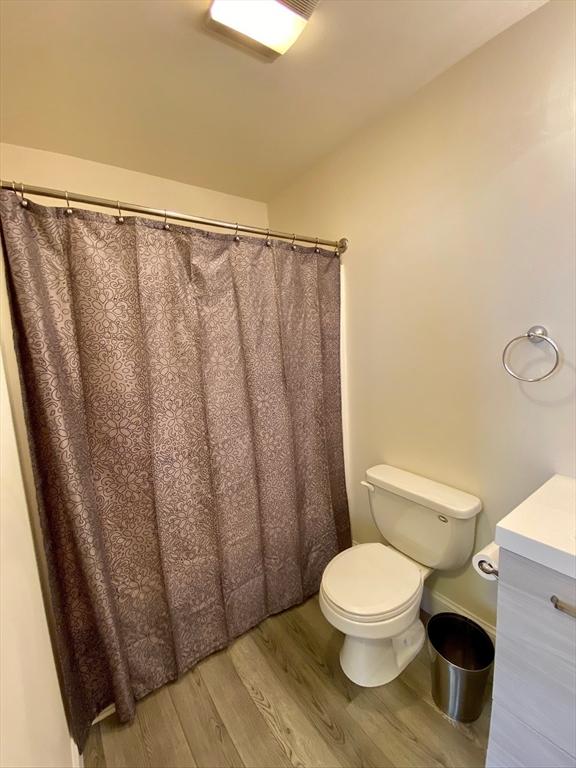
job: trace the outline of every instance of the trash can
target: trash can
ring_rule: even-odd
[[[478,624],[463,616],[453,613],[440,613],[431,617],[427,625],[428,646],[432,664],[432,696],[437,706],[450,717],[461,722],[472,722],[480,716],[484,701],[487,683],[494,658],[494,646],[490,637]]]

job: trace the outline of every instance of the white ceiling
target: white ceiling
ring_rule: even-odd
[[[205,31],[203,21],[209,0],[1,0],[1,140],[72,155],[264,201],[369,120],[415,90],[503,30],[543,4],[544,0],[322,0],[300,39],[287,54],[269,64]]]

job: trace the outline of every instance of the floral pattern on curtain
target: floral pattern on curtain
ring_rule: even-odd
[[[260,240],[173,226],[134,217],[121,224],[112,215],[36,205],[21,206],[15,193],[1,193],[1,223],[15,331],[57,631],[57,648],[72,733],[82,747],[92,718],[113,701],[123,722],[132,719],[136,700],[174,678],[269,615],[295,605],[317,591],[325,564],[350,541],[342,449],[339,347],[339,258],[331,252]]]

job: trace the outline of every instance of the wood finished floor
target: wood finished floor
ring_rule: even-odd
[[[430,697],[429,668],[425,649],[395,682],[373,689],[360,688],[348,680],[341,671],[338,656],[343,636],[331,627],[321,615],[316,597],[304,604],[267,620],[234,642],[229,648],[206,659],[180,680],[153,693],[138,703],[134,723],[122,726],[113,715],[92,728],[84,756],[85,768],[176,768],[180,767],[217,768],[224,767],[271,768],[278,766],[301,768],[334,768],[341,766],[384,768],[390,766],[475,768],[484,765],[489,721],[489,704],[478,721],[468,726],[454,723],[436,709]]]

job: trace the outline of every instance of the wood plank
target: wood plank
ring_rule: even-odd
[[[183,729],[194,758],[198,766],[210,766],[210,768],[240,768],[244,765],[218,712],[198,669],[194,668],[177,682],[170,685],[168,689],[177,711]]]
[[[264,653],[269,655],[283,684],[291,693],[308,715],[324,739],[338,756],[340,763],[346,766],[371,766],[375,768],[385,768],[393,764],[374,743],[345,710],[349,700],[318,671],[313,657],[307,655],[305,650],[296,646],[276,617],[261,624],[254,632],[253,637]]]
[[[139,720],[135,718],[133,722],[128,724],[121,724],[116,717],[118,716],[114,715],[102,721],[99,725],[106,764],[107,768],[150,768],[150,762],[144,744],[143,737]]]
[[[414,739],[420,742],[420,747],[414,747],[414,751],[427,752],[432,766],[434,759],[444,765],[482,765],[486,749],[487,731],[481,739],[471,727],[456,723],[448,718],[435,707],[430,696],[430,673],[427,653],[421,653],[420,662],[412,672],[420,678],[419,694],[400,678],[388,685],[372,689],[361,688],[347,679],[340,667],[339,652],[343,636],[334,630],[321,614],[317,600],[312,599],[295,610],[282,614],[281,621],[296,642],[316,658],[321,654],[325,655],[324,663],[319,663],[318,669],[331,678],[342,694],[352,702],[360,696],[371,700],[371,711],[383,711],[388,717],[394,716],[388,727],[379,717],[379,726],[386,734],[391,727],[391,733],[404,733],[407,745]],[[380,742],[376,731],[370,731],[367,719],[364,724],[375,742]],[[382,694],[379,702],[374,700],[374,693]],[[348,707],[348,711],[353,715],[357,713],[353,707]],[[421,697],[425,691],[427,700]],[[489,722],[486,715],[485,726]]]
[[[106,763],[99,725],[93,725],[90,730],[83,754],[83,760],[85,768],[106,768]]]
[[[399,728],[401,733],[409,739],[419,744],[419,749],[430,755],[430,765],[433,761],[446,766],[476,768],[484,765],[485,757],[485,746],[479,746],[453,725],[453,722],[445,718],[440,711],[425,702],[399,678],[389,684],[365,691],[362,697],[372,712],[378,713],[379,729],[392,719],[393,725]],[[357,699],[350,707],[357,705],[361,699]]]
[[[425,646],[414,661],[404,670],[399,679],[414,691],[416,695],[432,708],[453,728],[461,733],[477,747],[485,750],[488,740],[491,707],[488,693],[487,702],[478,720],[472,723],[460,723],[451,719],[437,708],[432,698],[431,691],[431,685],[430,664],[427,650]]]
[[[418,737],[438,758],[443,764],[455,768],[465,765],[469,768],[484,766],[486,751],[486,740],[481,743],[475,738],[471,739],[468,733],[459,727],[459,724],[447,717],[434,705],[425,701],[412,690],[402,679],[398,678],[390,684],[373,690],[376,696],[388,710],[397,712],[399,720],[407,730]]]
[[[147,696],[138,703],[137,710],[137,717],[141,726],[143,741],[150,763],[154,768],[166,766],[173,768],[195,768],[196,764],[167,687],[163,687]]]
[[[404,768],[441,768],[445,764],[438,755],[420,740],[420,736],[406,728],[398,718],[397,714],[382,706],[380,701],[372,691],[368,690],[363,695],[348,705],[347,711],[388,757],[394,766]]]
[[[229,649],[229,654],[240,677],[253,700],[293,766],[307,768],[330,768],[341,765],[335,753],[329,747],[302,708],[283,685],[250,633],[236,641]]]
[[[291,765],[278,742],[274,737],[239,677],[233,664],[226,651],[222,651],[207,658],[198,665],[198,670],[241,758],[247,768],[268,768]]]
[[[305,652],[309,658],[314,658],[314,665],[318,673],[324,676],[326,682],[334,685],[342,696],[346,711],[390,760],[396,766],[440,766],[444,764],[424,742],[418,734],[403,726],[394,709],[384,706],[371,690],[351,684],[352,688],[343,682],[345,676],[340,667],[339,654],[342,638],[341,634],[337,644],[332,643],[330,650],[331,658],[328,665],[325,660],[319,664],[317,657],[318,650],[311,635],[306,637],[307,642],[303,642],[306,630],[301,619],[299,628],[294,626],[293,617],[286,614],[281,617],[282,624],[287,629],[286,635],[294,644],[297,653]],[[318,629],[327,637],[325,626]],[[313,609],[315,614],[320,616],[320,621],[324,621],[323,617]],[[350,690],[355,692],[350,700]]]
[[[339,657],[342,636],[323,618],[316,598],[270,619],[238,641],[229,649],[205,660],[181,680],[147,697],[137,704],[138,717],[133,724],[121,726],[114,715],[93,729],[85,753],[85,768],[168,768],[197,765],[201,768],[291,768],[336,768],[340,766],[369,766],[373,768],[392,766],[454,766],[472,768],[481,765],[486,746],[489,718],[488,706],[477,723],[469,725],[454,723],[433,706],[430,690],[430,665],[425,649],[393,683],[374,689],[361,688],[348,680],[340,668]]]
[[[489,711],[485,713],[483,720],[484,731],[481,738],[475,726],[460,724],[449,719],[434,706],[430,692],[430,670],[427,651],[423,650],[409,674],[418,679],[418,693],[401,677],[387,685],[372,689],[364,689],[349,681],[341,670],[339,660],[339,652],[343,636],[338,632],[338,642],[334,640],[334,630],[321,614],[317,599],[311,599],[294,611],[283,614],[282,618],[289,631],[297,630],[295,637],[315,655],[323,652],[326,657],[325,664],[319,666],[325,673],[327,667],[334,682],[352,702],[359,696],[371,699],[373,709],[395,713],[397,717],[392,727],[405,729],[409,739],[417,737],[441,764],[458,766],[465,765],[475,766],[483,764],[486,746]],[[380,703],[374,701],[371,691],[380,697]]]
[[[365,689],[351,681],[342,671],[339,658],[344,636],[329,623],[321,613],[317,597],[313,597],[295,610],[282,614],[278,618],[293,636],[295,642],[302,645],[315,660],[318,666],[348,701],[353,701],[357,696],[362,694]]]

